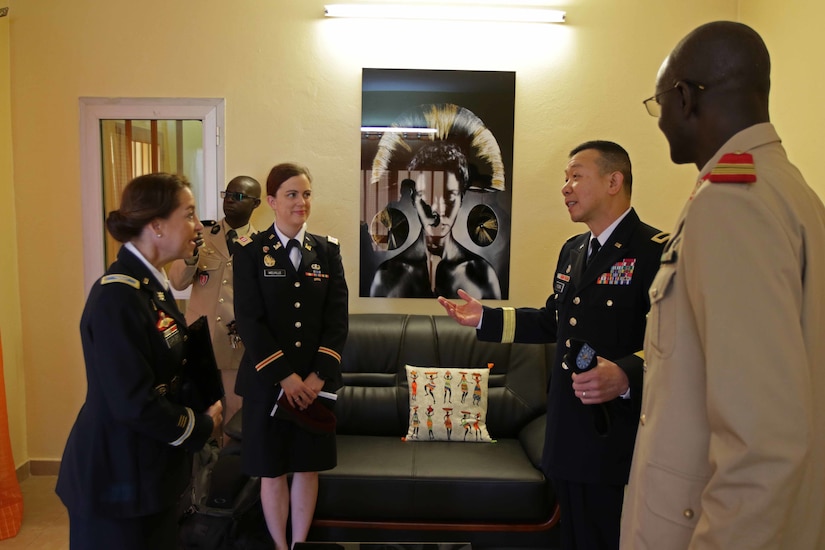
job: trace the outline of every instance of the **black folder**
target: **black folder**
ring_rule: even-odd
[[[212,346],[209,327],[206,316],[201,316],[188,327],[188,338],[186,344],[186,352],[187,360],[184,368],[182,390],[182,400],[184,405],[190,407],[197,412],[203,412],[225,395],[220,372],[217,365]]]

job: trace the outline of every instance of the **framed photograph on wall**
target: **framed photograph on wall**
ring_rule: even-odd
[[[508,299],[509,293],[510,235],[515,86],[515,72],[390,69],[363,69],[360,188],[361,192],[360,297],[431,298],[441,296],[456,298],[459,287],[482,299]]]

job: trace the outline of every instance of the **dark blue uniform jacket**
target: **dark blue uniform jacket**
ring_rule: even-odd
[[[89,294],[80,324],[87,379],[87,396],[69,436],[62,459],[56,491],[69,510],[83,516],[133,517],[153,514],[175,504],[189,481],[192,451],[200,449],[212,433],[213,423],[209,416],[197,413],[179,403],[179,392],[186,353],[187,330],[185,321],[172,296],[164,290],[140,259],[123,246],[104,277],[94,284]]]
[[[542,309],[520,308],[513,310],[485,308],[478,338],[491,341],[506,340],[529,343],[558,342],[549,390],[547,427],[542,467],[549,477],[584,483],[626,484],[628,477],[641,405],[643,364],[641,353],[649,304],[648,289],[658,269],[661,254],[667,235],[641,221],[632,208],[587,268],[584,268],[590,232],[570,238],[562,248],[554,276],[554,291]],[[618,398],[606,404],[612,423],[606,437],[602,437],[595,429],[591,406],[585,406],[573,393],[571,371],[563,367],[562,361],[570,337],[588,342],[600,356],[617,363],[627,374],[631,388],[630,400]]]

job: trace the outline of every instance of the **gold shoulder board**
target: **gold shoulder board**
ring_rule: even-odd
[[[105,285],[111,283],[121,283],[126,284],[133,287],[133,288],[140,289],[140,285],[139,281],[127,275],[121,274],[110,274],[102,277],[101,281],[101,285]]]

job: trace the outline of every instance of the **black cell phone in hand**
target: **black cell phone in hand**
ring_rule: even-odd
[[[597,362],[597,351],[585,341],[576,339],[570,339],[570,345],[567,352],[564,357],[563,360],[570,370],[581,373],[590,370],[596,366]]]
[[[570,347],[562,360],[568,368],[574,372],[581,373],[586,372],[597,366],[597,351],[585,341],[576,339],[570,339]],[[605,403],[593,405],[587,405],[593,411],[594,428],[599,436],[605,437],[610,429],[610,415],[607,407]]]

